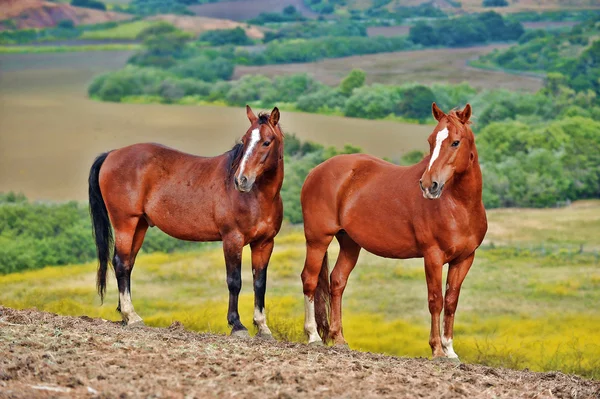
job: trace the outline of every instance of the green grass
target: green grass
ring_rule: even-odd
[[[532,210],[495,210],[488,213],[490,221],[490,238],[509,237],[505,245],[480,249],[462,290],[455,328],[455,349],[464,362],[542,371],[557,370],[600,379],[600,344],[597,333],[600,328],[600,312],[596,309],[600,299],[600,260],[594,249],[580,253],[572,249],[574,241],[591,247],[600,233],[600,201],[585,201],[564,209]],[[353,349],[381,352],[403,356],[429,356],[429,316],[422,260],[397,260],[385,259],[363,252],[348,284],[344,298],[344,330],[346,338]],[[226,314],[228,297],[221,248],[208,248],[190,253],[140,255],[133,273],[133,301],[137,311],[149,325],[165,327],[178,320],[191,330],[227,333]],[[104,305],[100,305],[94,286],[95,264],[52,267],[25,273],[0,276],[0,304],[17,308],[33,307],[66,315],[83,315],[118,320],[116,286],[111,275],[109,279],[108,294]],[[287,226],[277,239],[269,271],[267,310],[269,324],[278,339],[303,341],[303,295],[299,277],[304,261],[304,240],[301,226]],[[243,286],[240,298],[240,313],[242,320],[249,328],[252,323],[253,303],[250,251],[246,249],[243,256]],[[330,255],[332,264],[339,249],[332,244]]]
[[[138,21],[130,22],[120,24],[117,26],[112,28],[100,30],[92,30],[83,32],[80,38],[82,39],[95,40],[120,39],[124,40],[127,39],[134,40],[141,31],[150,26],[151,26],[157,23],[153,21],[149,21],[142,20]]]
[[[95,45],[84,45],[62,46],[0,46],[0,54],[40,53],[50,53],[73,52],[102,51],[127,51],[136,50],[139,48],[139,44],[101,44]]]

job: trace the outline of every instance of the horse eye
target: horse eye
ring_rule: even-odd
[[[271,142],[269,141],[265,141],[263,144],[263,146],[267,147],[268,146],[269,146]]]
[[[450,145],[453,147],[457,147],[459,145],[460,141],[455,141]]]

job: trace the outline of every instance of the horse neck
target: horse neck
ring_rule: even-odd
[[[455,174],[449,194],[456,200],[467,205],[479,205],[482,200],[482,175],[479,163],[476,149],[473,150],[475,156],[471,164],[466,171],[456,176]]]
[[[282,186],[284,177],[284,165],[283,158],[278,160],[277,167],[272,170],[265,173],[263,175],[257,183],[260,184],[258,188],[260,193],[265,199],[269,200],[273,200],[279,196],[280,190]]]

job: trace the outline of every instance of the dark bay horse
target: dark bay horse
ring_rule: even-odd
[[[142,322],[131,302],[130,278],[137,254],[141,247],[148,227],[153,226],[176,238],[193,241],[223,241],[229,296],[228,322],[234,335],[248,336],[247,328],[241,323],[238,311],[238,297],[241,287],[241,263],[242,249],[247,243],[251,246],[255,299],[254,322],[257,326],[259,335],[269,337],[271,333],[266,323],[264,307],[268,263],[273,249],[274,238],[281,227],[283,211],[280,193],[284,175],[283,150],[283,134],[279,126],[280,111],[276,108],[269,114],[254,114],[248,105],[246,109],[250,126],[239,144],[229,151],[216,157],[202,157],[188,154],[155,144],[136,144],[100,155],[93,164],[89,178],[89,201],[99,261],[96,286],[102,299],[105,292],[107,267],[113,240],[111,225],[114,231],[114,256],[112,260],[119,289],[119,310],[125,323],[131,325]]]
[[[305,330],[311,343],[315,342],[332,340],[336,344],[345,344],[342,329],[342,297],[349,275],[355,266],[361,248],[380,256],[399,259],[424,257],[431,325],[429,342],[434,357],[458,358],[452,347],[454,318],[461,286],[473,262],[475,251],[481,243],[487,230],[487,221],[482,199],[482,181],[474,135],[469,126],[471,108],[469,104],[461,111],[443,112],[434,103],[431,109],[438,123],[429,139],[430,155],[417,164],[409,167],[398,166],[367,155],[360,154],[336,156],[321,164],[311,171],[302,188],[301,199],[307,250],[302,279],[305,298]],[[334,236],[339,242],[340,252],[329,281],[327,250]],[[449,263],[445,299],[442,294],[442,266]],[[440,336],[440,315],[444,308],[443,336]]]

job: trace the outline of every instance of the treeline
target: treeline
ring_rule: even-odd
[[[119,22],[109,22],[90,25],[83,25],[75,26],[72,20],[63,20],[58,23],[56,27],[41,29],[23,29],[17,30],[8,26],[9,30],[0,30],[0,44],[24,44],[34,42],[43,42],[60,40],[75,39],[79,37],[86,31],[102,30],[116,27]],[[6,26],[7,20],[0,22]]]
[[[89,87],[89,95],[100,100],[118,102],[153,102],[186,104],[201,103],[218,103],[235,106],[242,106],[249,103],[262,107],[280,106],[306,112],[342,115],[370,119],[394,117],[423,122],[431,118],[430,107],[433,101],[448,109],[465,102],[477,91],[468,85],[435,85],[430,87],[413,83],[400,86],[374,85],[365,85],[366,74],[360,70],[353,70],[335,87],[325,85],[307,74],[282,75],[271,78],[261,75],[247,75],[235,81],[198,81],[198,76],[206,67],[206,74],[216,73],[219,58],[212,61],[206,60],[198,61],[198,65],[187,64],[184,70],[181,65],[169,72],[163,70],[130,66],[118,71],[98,76]]]
[[[480,58],[474,65],[483,66],[496,66],[512,70],[546,72],[554,85],[565,85],[581,93],[592,91],[600,100],[600,41],[597,37],[600,33],[600,15],[590,20],[577,25],[566,32],[558,32],[538,30],[528,32],[519,39],[519,44],[502,51],[498,50]]]
[[[94,259],[96,253],[87,206],[74,202],[57,204],[30,202],[23,196],[12,193],[0,194],[0,274],[16,272],[44,267],[50,265],[59,265],[81,263]],[[149,229],[144,244],[143,252],[171,252],[175,250],[197,248],[199,244],[174,239],[155,229]]]
[[[428,46],[459,47],[498,41],[511,41],[519,39],[524,32],[522,24],[518,21],[511,21],[507,22],[500,14],[491,11],[479,14],[467,15],[449,19],[437,20],[433,22],[427,22],[421,21],[410,28],[409,38],[413,43]]]
[[[265,32],[265,36],[263,40],[266,43],[276,40],[301,39],[307,39],[319,37],[330,36],[336,37],[367,36],[366,25],[347,20],[340,21],[325,22],[319,21],[308,21],[300,23],[290,24],[285,25],[277,30]]]

